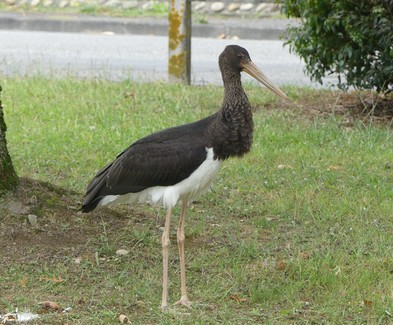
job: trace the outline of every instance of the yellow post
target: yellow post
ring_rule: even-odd
[[[168,72],[170,81],[180,82],[190,84],[191,62],[191,0],[169,0],[169,29],[168,33],[169,45],[169,49]]]

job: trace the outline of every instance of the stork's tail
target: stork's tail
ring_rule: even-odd
[[[82,205],[81,212],[86,213],[93,211],[97,206],[104,196],[100,193],[104,187],[105,189],[107,176],[111,166],[112,166],[113,162],[112,162],[101,169],[92,180],[87,187],[86,192],[85,199]]]

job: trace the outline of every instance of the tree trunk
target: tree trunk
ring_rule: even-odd
[[[5,191],[8,190],[17,184],[18,179],[12,164],[11,158],[8,152],[5,135],[6,133],[6,125],[4,120],[3,109],[1,100],[1,96],[0,97],[0,194]],[[1,95],[1,88],[0,86],[0,95]]]

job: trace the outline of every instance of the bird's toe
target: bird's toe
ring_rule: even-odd
[[[176,305],[182,305],[188,308],[191,308],[192,303],[188,298],[187,296],[182,296],[180,300],[173,304]]]
[[[169,311],[169,309],[168,305],[161,305],[161,311],[164,312],[164,313]]]

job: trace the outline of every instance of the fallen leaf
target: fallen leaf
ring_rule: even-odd
[[[8,313],[4,315],[0,319],[2,318],[2,324],[13,323],[17,321],[17,315],[13,313]]]
[[[281,271],[285,270],[287,265],[286,264],[286,263],[282,261],[278,261],[277,260],[276,265],[277,270]]]
[[[286,164],[281,164],[276,167],[279,169],[292,169],[294,168],[290,165]]]
[[[80,264],[82,259],[81,256],[77,256],[79,257],[74,258],[74,263],[78,265]]]
[[[231,294],[229,297],[230,299],[235,301],[239,303],[246,302],[247,300],[247,299],[239,297],[239,296],[235,294]]]
[[[331,165],[327,167],[327,170],[330,171],[338,170],[341,168],[338,166]]]
[[[81,297],[77,302],[77,304],[83,305],[81,304],[86,304],[86,301],[84,297]]]
[[[119,316],[119,319],[120,323],[128,323],[128,321],[129,321],[127,316],[122,314]]]
[[[116,251],[116,255],[121,256],[126,255],[130,252],[124,249],[120,249]]]
[[[60,276],[59,278],[54,277],[50,278],[50,277],[45,276],[41,278],[44,280],[49,281],[53,283],[60,283],[64,282],[64,278],[63,280]]]
[[[363,305],[366,307],[370,307],[368,308],[372,307],[373,303],[372,301],[367,300],[363,300]]]
[[[39,305],[45,310],[54,310],[61,313],[62,309],[57,303],[50,301],[44,301],[39,303]]]
[[[306,251],[302,252],[300,252],[299,255],[301,257],[304,259],[309,259],[310,257],[310,253]]]
[[[26,285],[28,278],[27,277],[23,277],[20,281],[19,279],[19,283],[21,287],[26,287]]]
[[[25,323],[30,322],[30,321],[39,317],[37,314],[33,314],[29,312],[19,312],[17,308],[16,307],[16,311],[12,313],[8,313],[2,316],[0,314],[0,318],[1,324],[8,324],[13,323],[11,324],[20,323]]]

